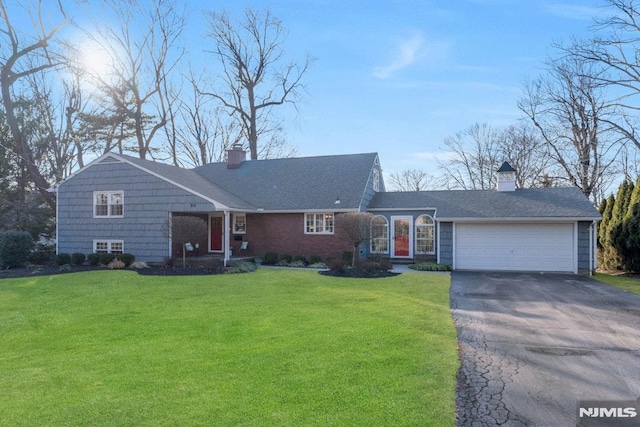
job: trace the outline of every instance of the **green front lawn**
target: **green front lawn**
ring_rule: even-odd
[[[633,293],[640,294],[640,279],[637,277],[632,277],[620,275],[615,275],[600,273],[598,273],[593,276],[595,279],[605,283]]]
[[[449,309],[449,275],[405,274],[387,279],[343,279],[321,276],[315,272],[262,269],[250,274],[214,276],[169,277],[140,276],[131,271],[107,271],[0,280],[0,424],[13,426],[52,425],[209,425],[226,426],[377,425],[452,426],[454,422],[454,399],[458,361],[455,331]]]

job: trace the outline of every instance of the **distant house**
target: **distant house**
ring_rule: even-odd
[[[197,216],[205,220],[208,228],[207,240],[192,243],[198,254],[218,254],[226,259],[241,252],[242,242],[248,242],[241,255],[260,256],[269,251],[297,256],[341,257],[344,251],[352,250],[351,244],[336,232],[335,218],[343,212],[369,212],[373,214],[371,240],[360,248],[361,256],[377,255],[395,260],[428,259],[451,265],[455,269],[546,271],[585,273],[595,269],[595,225],[600,215],[578,188],[551,188],[515,189],[515,172],[507,163],[500,169],[498,186],[496,190],[466,191],[386,192],[377,153],[246,161],[245,152],[236,147],[229,151],[227,162],[208,164],[191,170],[108,152],[57,185],[57,249],[59,253],[90,252],[133,253],[139,261],[158,262],[178,254],[181,248],[173,244],[164,229],[173,218],[183,215]]]

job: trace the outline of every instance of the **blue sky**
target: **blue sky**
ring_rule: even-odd
[[[602,11],[593,0],[457,0],[453,1],[397,0],[368,1],[322,0],[315,1],[285,0],[215,3],[203,1],[192,9],[192,19],[198,20],[202,9],[226,10],[231,15],[240,17],[244,8],[270,9],[289,31],[287,53],[302,60],[307,53],[316,60],[306,79],[309,94],[300,106],[297,121],[287,116],[287,138],[302,156],[377,151],[386,174],[412,167],[434,173],[437,165],[435,158],[447,155],[442,140],[478,122],[502,127],[515,123],[521,116],[516,105],[526,79],[538,76],[554,42],[588,36],[595,16]]]
[[[268,9],[282,21],[289,34],[286,44],[287,57],[301,61],[308,55],[315,60],[305,79],[308,92],[298,111],[280,109],[284,114],[287,141],[303,156],[372,152],[378,152],[386,176],[407,169],[420,169],[437,176],[438,158],[446,159],[447,154],[444,139],[468,128],[475,123],[486,123],[498,127],[515,124],[522,116],[516,106],[525,81],[540,76],[546,58],[553,53],[552,43],[592,36],[593,18],[603,13],[599,0],[330,0],[189,0],[189,24],[186,32],[189,61],[213,68],[211,54],[205,53],[212,41],[203,36],[207,29],[203,11],[226,11],[231,17],[241,19],[245,8]],[[100,21],[101,17],[91,16],[91,20]]]

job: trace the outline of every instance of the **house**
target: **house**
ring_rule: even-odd
[[[373,153],[248,161],[242,148],[234,147],[228,153],[228,161],[187,169],[113,153],[105,154],[57,185],[57,249],[58,253],[127,252],[146,262],[159,262],[182,251],[166,233],[167,224],[178,216],[198,216],[207,222],[207,240],[191,243],[197,254],[219,254],[226,260],[240,252],[243,242],[249,242],[241,254],[260,256],[269,251],[283,254],[339,258],[353,247],[335,229],[335,217],[345,212],[369,212],[373,214],[371,240],[360,248],[360,256],[377,255],[397,260],[428,259],[451,265],[455,269],[546,271],[585,273],[595,269],[596,222],[600,214],[577,188],[546,188],[516,189],[514,170],[506,163],[499,171],[498,187],[493,190],[463,191],[386,192],[378,155]]]

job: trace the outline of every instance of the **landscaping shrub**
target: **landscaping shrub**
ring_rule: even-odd
[[[209,261],[209,262],[207,266],[207,269],[211,272],[215,274],[221,274],[225,272],[224,260],[218,258],[214,258]]]
[[[312,255],[311,257],[310,255],[309,263],[311,264],[315,264],[323,262],[321,257],[316,255]]]
[[[278,254],[274,252],[266,252],[264,255],[263,259],[262,264],[267,265],[275,265],[278,261]]]
[[[107,266],[110,269],[124,269],[125,267],[125,263],[122,261],[118,259],[114,259],[108,263]]]
[[[82,253],[73,253],[71,256],[71,263],[74,265],[79,265],[77,266],[84,264],[86,258],[84,254]]]
[[[101,253],[100,255],[99,253],[99,263],[103,265],[107,265],[116,258],[116,254],[105,253]]]
[[[307,261],[305,256],[303,255],[296,255],[295,257],[294,255],[292,262],[300,262],[300,261],[306,264]]]
[[[365,261],[360,264],[360,268],[366,273],[371,274],[381,270],[380,268],[380,264],[379,263],[375,261],[368,260],[366,261]]]
[[[255,263],[243,261],[244,262],[239,262],[233,265],[228,268],[227,272],[231,274],[244,273],[256,271],[257,267]]]
[[[57,266],[70,265],[71,263],[71,255],[66,253],[60,253],[56,255],[56,261],[55,261]]]
[[[308,265],[308,268],[317,269],[326,269],[329,267],[323,262],[317,262]]]
[[[290,262],[286,260],[279,260],[276,264],[276,266],[287,267],[290,265]]]
[[[288,254],[281,254],[278,259],[280,263],[281,262],[284,262],[288,264],[289,263],[292,261],[292,256]]]
[[[352,251],[344,251],[342,255],[342,260],[344,263],[345,264],[350,266],[353,265],[353,259],[354,256]]]
[[[87,255],[87,261],[90,266],[98,266],[100,263],[100,254],[94,253],[92,253]]]
[[[345,261],[342,259],[332,259],[327,261],[327,265],[331,271],[336,272],[344,272],[346,265]]]
[[[47,244],[42,243],[38,243],[30,254],[28,260],[31,264],[42,265],[47,264],[51,262],[55,259],[55,246]]]
[[[135,258],[132,254],[126,253],[121,254],[117,255],[117,259],[118,259],[124,263],[126,267],[130,266],[135,260]]]
[[[296,268],[305,268],[307,265],[305,261],[303,260],[293,260],[289,265],[289,267]]]
[[[33,238],[28,232],[22,231],[5,231],[0,233],[0,268],[12,268],[25,266],[29,258],[30,253],[34,246]]]
[[[385,271],[389,271],[393,269],[393,264],[389,258],[382,258],[378,260],[380,270]]]
[[[409,265],[408,267],[415,270],[422,271],[450,271],[451,267],[448,265],[429,262],[420,262],[422,263],[417,263]]]

